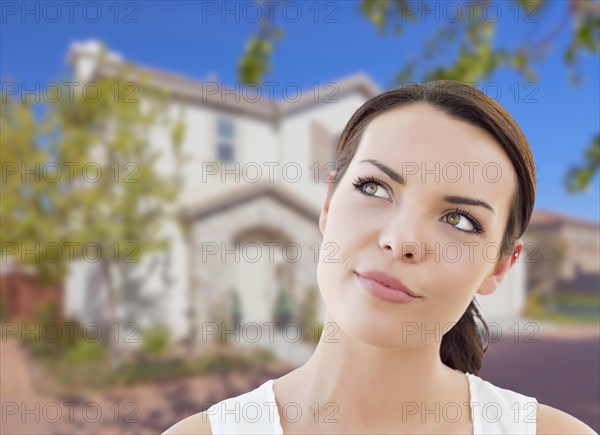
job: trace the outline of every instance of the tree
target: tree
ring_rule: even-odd
[[[584,158],[585,162],[581,165],[572,165],[569,169],[563,180],[563,183],[570,194],[575,194],[584,191],[588,191],[592,179],[597,172],[600,166],[600,134],[597,134],[592,143],[584,152]]]
[[[413,58],[401,67],[391,82],[390,88],[411,81],[455,80],[470,83],[489,78],[496,71],[503,67],[513,68],[531,81],[538,80],[534,64],[543,60],[547,55],[564,29],[570,32],[569,43],[563,53],[570,83],[576,87],[583,79],[582,71],[577,71],[578,59],[582,52],[597,53],[600,47],[600,1],[568,0],[564,15],[557,22],[550,22],[545,34],[534,40],[531,35],[525,35],[527,43],[510,46],[500,46],[496,43],[497,19],[488,18],[486,11],[492,1],[482,0],[477,2],[465,2],[453,3],[453,8],[460,8],[455,22],[441,23],[431,37],[426,40],[420,57]],[[283,27],[270,20],[277,15],[266,11],[261,15],[258,31],[249,40],[239,62],[238,75],[241,82],[259,85],[263,77],[271,71],[270,57],[274,54],[276,42],[283,37]],[[415,8],[434,10],[441,2],[434,1],[413,2],[405,0],[362,0],[358,5],[357,12],[370,22],[383,37],[390,28],[395,37],[402,35],[407,24],[411,25],[418,22],[419,13],[415,13]],[[599,133],[584,153],[586,163],[582,166],[572,166],[564,177],[564,185],[568,192],[573,193],[584,191],[599,168]],[[520,0],[504,3],[517,20],[535,19],[551,7],[561,3],[544,0]],[[449,52],[457,52],[449,65],[441,66],[436,64],[440,57]],[[266,6],[263,1],[256,0],[261,7],[273,7],[273,3]]]
[[[178,219],[172,206],[181,187],[182,143],[185,129],[182,122],[169,117],[164,103],[167,94],[152,87],[143,76],[133,74],[133,70],[126,65],[115,74],[69,88],[70,78],[59,82],[55,98],[33,96],[33,101],[43,101],[41,121],[36,118],[31,99],[17,99],[2,94],[1,136],[2,146],[2,204],[0,208],[2,256],[11,256],[33,268],[43,282],[59,282],[64,279],[72,262],[82,260],[99,264],[107,287],[109,325],[118,325],[118,309],[120,294],[127,289],[116,287],[115,273],[129,268],[155,252],[165,251],[169,243],[160,230],[167,219]],[[162,153],[150,144],[152,129],[162,127],[169,131],[170,143],[160,144],[175,157],[175,170],[172,175],[159,172],[156,163]],[[111,345],[111,363],[116,366],[121,361],[118,346]],[[33,169],[30,178],[24,177],[24,169]],[[22,255],[26,248],[36,255]],[[104,53],[98,61],[104,62]]]

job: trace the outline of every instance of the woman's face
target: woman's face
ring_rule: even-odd
[[[324,238],[316,276],[327,308],[329,319],[354,339],[384,348],[413,346],[441,338],[460,318],[476,293],[488,294],[494,291],[515,259],[498,262],[498,253],[516,183],[510,161],[501,147],[489,133],[464,121],[456,120],[429,105],[417,103],[380,115],[369,124],[363,134],[357,151],[330,201],[324,203],[319,226]],[[407,303],[392,303],[374,296],[364,288],[354,273],[378,269],[396,278],[422,297]],[[494,211],[482,206],[448,202],[446,196],[465,197],[486,202]],[[370,159],[404,177],[406,184],[396,181],[376,164],[363,161]],[[358,177],[373,177],[382,185],[369,181],[356,188]],[[483,233],[475,235],[479,225],[470,219],[475,219],[483,229]],[[468,210],[470,216],[461,213]]]

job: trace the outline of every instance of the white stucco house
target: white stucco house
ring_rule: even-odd
[[[171,240],[170,251],[157,263],[145,262],[136,267],[136,278],[125,285],[140,287],[135,291],[128,287],[121,295],[123,328],[128,320],[141,325],[159,320],[170,328],[174,339],[184,338],[190,330],[188,313],[192,302],[201,323],[226,318],[231,309],[231,290],[237,290],[240,324],[273,322],[279,291],[284,290],[298,317],[310,291],[317,291],[316,321],[324,321],[325,309],[318,292],[316,274],[321,238],[318,226],[319,213],[326,194],[326,178],[333,165],[337,140],[344,126],[356,109],[368,99],[382,91],[363,73],[325,83],[308,90],[290,84],[285,95],[283,83],[274,90],[275,99],[266,94],[257,100],[255,91],[208,81],[200,81],[138,65],[139,70],[149,73],[155,83],[171,92],[171,108],[174,114],[183,109],[186,127],[183,149],[189,156],[183,170],[185,185],[177,204],[189,223],[190,236],[186,237],[174,224],[164,228]],[[106,290],[95,263],[78,263],[73,265],[65,287],[65,311],[85,322],[99,320],[102,316]],[[523,264],[517,264],[508,274],[500,290],[493,295],[478,298],[488,320],[518,317],[525,296]],[[118,66],[124,58],[111,52],[108,65],[97,63],[99,44],[92,41],[71,46],[66,58],[80,81],[86,81],[110,72],[111,65]],[[166,152],[160,165],[162,170],[173,171],[173,159]],[[200,340],[210,335],[202,323],[197,325]],[[160,150],[161,132],[157,131],[154,145]]]

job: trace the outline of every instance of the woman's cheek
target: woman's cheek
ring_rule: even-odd
[[[325,299],[327,295],[325,293],[330,292],[332,288],[336,285],[335,280],[340,277],[339,268],[344,264],[343,253],[344,245],[338,236],[338,232],[333,225],[328,224],[325,230],[319,254],[319,260],[317,266],[317,281]]]

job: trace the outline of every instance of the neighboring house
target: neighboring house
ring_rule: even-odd
[[[545,242],[550,242],[557,246],[562,246],[564,256],[558,263],[552,286],[553,291],[567,293],[585,293],[595,295],[600,294],[600,223],[572,217],[547,210],[537,210],[533,215],[525,234],[531,241],[535,240],[534,236],[543,237]],[[536,276],[534,268],[543,267],[540,262],[532,261],[527,263],[532,277]],[[536,258],[539,249],[531,250],[532,257]],[[528,279],[528,288],[534,284]]]
[[[382,91],[366,76],[361,74],[302,91],[301,98],[272,101],[264,97],[255,101],[225,85],[193,80],[173,74],[138,66],[139,71],[147,72],[155,84],[171,91],[171,108],[174,114],[182,109],[187,127],[183,150],[191,156],[182,172],[186,181],[178,205],[186,217],[189,237],[173,226],[164,229],[173,242],[168,254],[156,256],[158,262],[146,261],[129,271],[138,275],[124,283],[116,272],[117,285],[123,287],[119,314],[124,322],[134,321],[143,326],[160,320],[170,328],[175,339],[184,338],[190,329],[189,307],[192,303],[199,314],[199,339],[207,339],[206,323],[232,319],[232,309],[242,324],[273,322],[282,307],[292,306],[292,319],[300,319],[310,291],[318,291],[316,272],[322,237],[318,227],[319,214],[327,191],[326,176],[333,168],[337,140],[344,126],[361,104]],[[105,301],[105,288],[95,263],[74,264],[66,283],[64,311],[86,322],[102,320]],[[478,298],[488,320],[518,316],[523,306],[525,295],[525,278],[523,264],[519,263],[510,271],[497,294]],[[116,54],[109,55],[110,63],[100,67],[97,61],[98,44],[91,42],[72,46],[67,57],[80,81],[111,74],[111,66],[118,66],[123,60]],[[315,321],[323,322],[325,306],[318,294]],[[166,152],[160,167],[171,169],[172,159]],[[156,146],[160,147],[160,132],[156,132]],[[262,178],[256,182],[257,169],[262,171]],[[269,169],[273,169],[273,179],[269,180]]]
[[[3,262],[0,272],[0,320],[7,322],[24,323],[32,324],[37,321],[52,321],[62,318],[61,308],[63,304],[63,284],[40,284],[36,279],[35,275],[30,268],[17,262],[9,261]],[[37,329],[31,325],[25,330],[29,331]],[[39,332],[40,325],[36,325]]]

